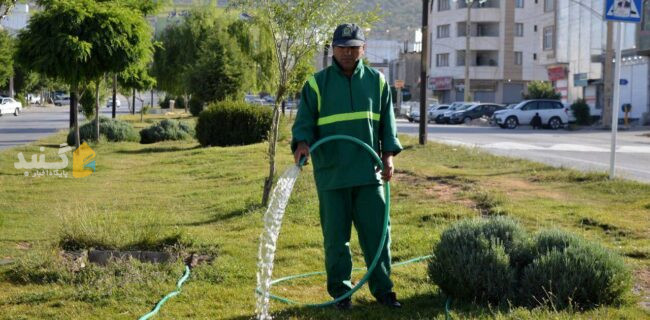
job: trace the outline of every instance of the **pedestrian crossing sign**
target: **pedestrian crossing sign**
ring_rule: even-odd
[[[611,20],[616,21],[638,23],[641,21],[642,9],[642,0],[605,0],[606,7],[605,20]]]

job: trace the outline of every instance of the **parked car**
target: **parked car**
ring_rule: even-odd
[[[440,124],[445,123],[444,119],[444,113],[451,111],[455,111],[459,108],[465,104],[465,102],[452,102],[446,110],[442,110],[438,115],[437,113],[436,117],[432,119],[436,122],[434,123]]]
[[[428,117],[428,122],[432,122],[440,115],[441,115],[449,109],[450,105],[439,105],[429,110]]]
[[[568,110],[560,101],[554,100],[539,99],[535,100],[530,100],[522,101],[513,108],[501,110],[494,113],[495,122],[502,128],[514,129],[519,125],[528,125],[537,112],[541,118],[542,124],[546,125],[552,129],[557,129],[562,127],[567,124],[569,119]]]
[[[59,106],[70,105],[70,97],[68,96],[56,96],[54,100],[54,104],[55,106]]]
[[[413,108],[411,112],[407,115],[407,118],[409,122],[419,122],[420,118],[420,113],[419,109],[415,108]]]
[[[462,104],[458,105],[454,108],[454,105],[450,106],[450,107],[447,111],[442,114],[440,123],[443,123],[450,124],[451,122],[451,116],[453,113],[467,109],[474,105],[478,103],[479,102],[463,102]],[[436,123],[439,123],[437,120]]]
[[[41,104],[42,102],[42,97],[41,99],[40,95],[34,94],[28,94],[26,100],[27,103],[30,104]]]
[[[18,116],[20,113],[22,109],[22,104],[12,98],[6,97],[0,97],[0,116],[3,114],[14,114],[14,116]]]
[[[106,108],[112,108],[113,104],[113,102],[112,98],[111,98],[107,100]],[[116,108],[120,108],[121,107],[121,103],[119,99],[116,99]]]
[[[486,104],[474,104],[466,109],[457,111],[451,114],[450,122],[455,124],[462,123],[469,124],[472,120],[480,118],[486,116],[491,117],[495,111],[502,110],[504,109],[504,106],[496,104]]]

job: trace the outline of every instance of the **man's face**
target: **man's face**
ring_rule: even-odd
[[[343,70],[348,71],[353,70],[356,66],[357,61],[363,56],[364,52],[365,46],[349,47],[342,47],[334,46],[333,55],[336,60],[341,66]]]

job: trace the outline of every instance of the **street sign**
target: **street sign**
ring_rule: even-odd
[[[620,79],[620,85],[627,85],[629,83],[627,79]]]
[[[586,73],[576,73],[578,74],[574,74],[574,86],[577,87],[586,87],[588,84],[588,74]]]
[[[643,6],[642,0],[605,0],[605,8],[606,12],[605,16],[605,20],[619,21],[624,22],[641,23],[641,18]]]
[[[400,88],[398,89],[404,88],[404,80],[395,80],[394,84],[395,88]]]

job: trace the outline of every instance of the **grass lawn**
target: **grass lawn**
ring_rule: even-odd
[[[25,152],[27,160],[43,146],[48,159],[55,162],[58,145],[66,140],[63,132],[32,144],[0,151],[0,258],[16,261],[0,267],[0,319],[134,319],[148,312],[162,296],[173,289],[183,270],[183,262],[159,265],[127,261],[102,267],[87,264],[84,268],[62,256],[60,244],[120,249],[146,249],[168,244],[171,251],[203,253],[216,256],[214,263],[197,266],[180,294],[169,301],[154,319],[251,319],[254,315],[257,252],[264,208],[259,206],[264,178],[267,172],[266,144],[224,148],[201,148],[196,141],[180,141],[141,145],[137,143],[112,143],[90,144],[97,154],[97,170],[91,176],[81,179],[71,177],[25,177],[23,171],[13,168],[18,152]],[[489,308],[457,303],[450,305],[455,319],[469,318],[526,319],[649,319],[649,312],[640,305],[650,303],[650,185],[620,180],[608,181],[605,175],[580,173],[529,162],[493,156],[474,150],[431,144],[421,147],[415,139],[402,137],[406,150],[396,158],[397,173],[392,184],[392,253],[395,262],[431,253],[432,246],[446,227],[457,220],[500,213],[517,219],[530,233],[546,227],[560,227],[600,243],[622,255],[634,271],[636,287],[623,306],[598,308],[587,312]],[[444,319],[445,296],[427,279],[425,262],[393,269],[395,288],[405,307],[394,312],[377,306],[366,287],[354,296],[354,310],[343,314],[331,309],[311,309],[273,303],[272,310],[279,319]],[[288,206],[276,253],[275,278],[323,269],[322,239],[311,167],[307,166],[299,178]],[[281,284],[274,292],[298,301],[317,302],[327,300],[324,276]],[[285,129],[277,162],[280,173],[292,163]],[[149,115],[143,124],[138,116],[125,118],[141,129],[162,115]],[[357,267],[363,263],[356,238],[351,245]]]

